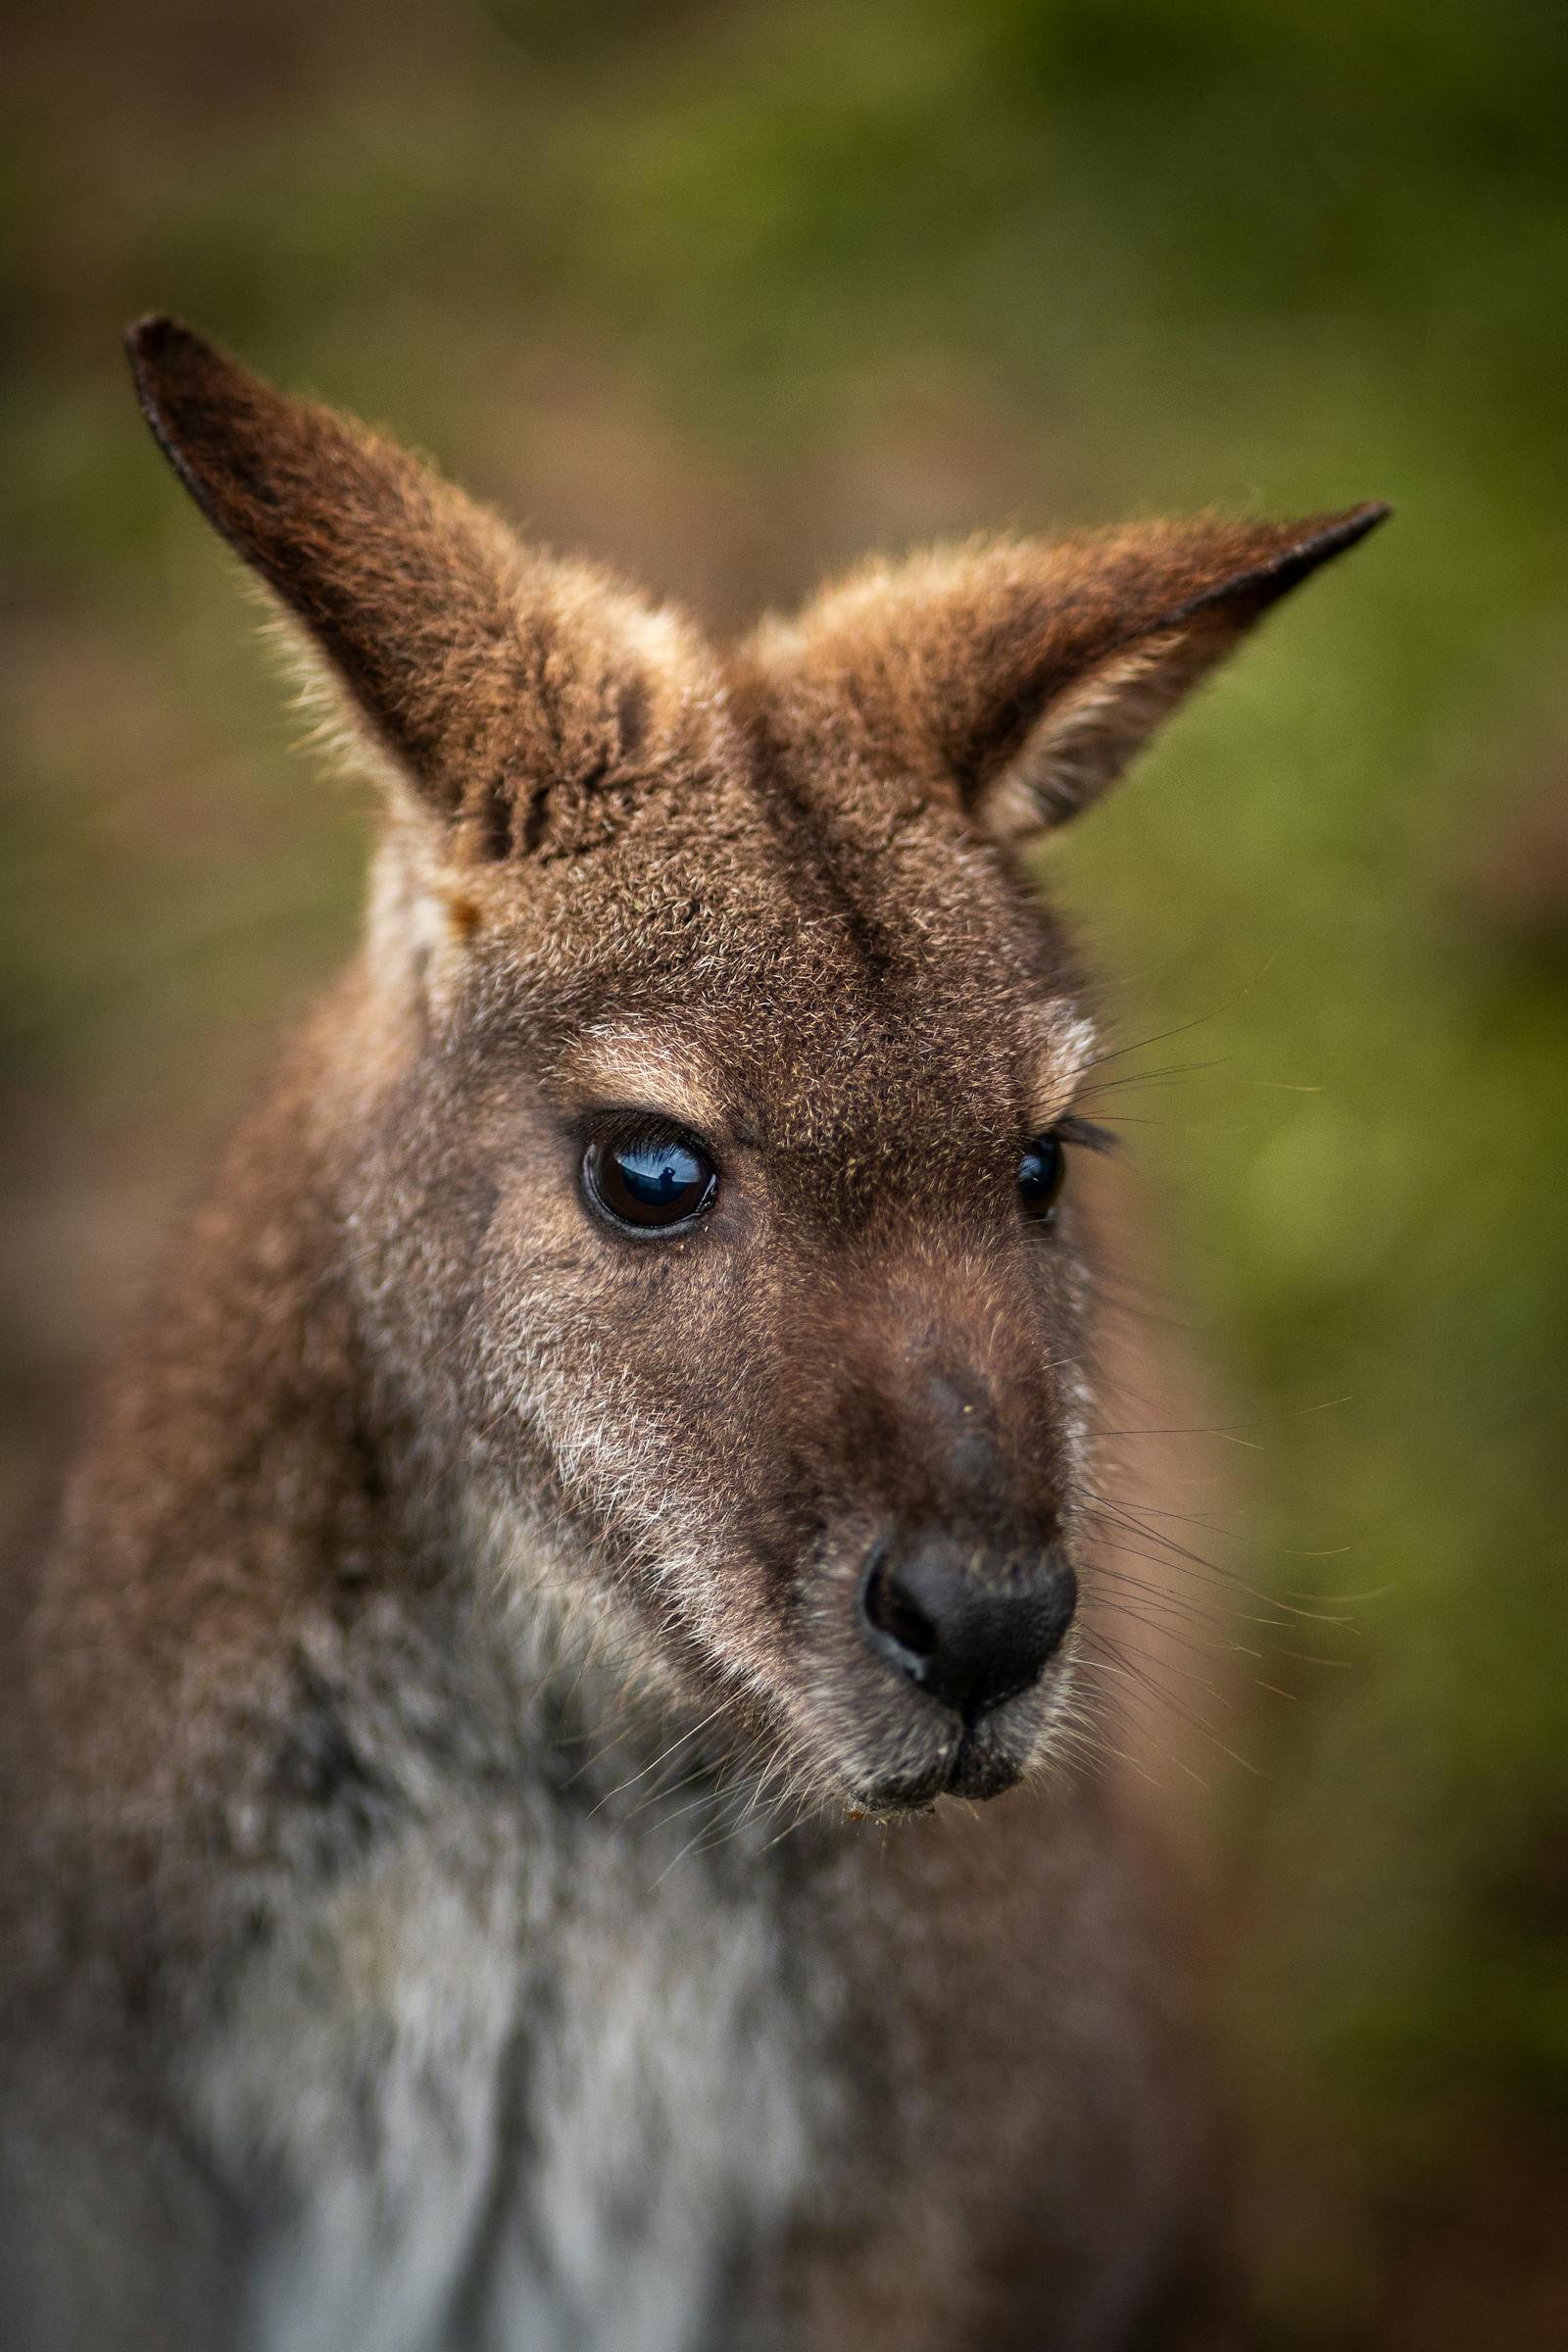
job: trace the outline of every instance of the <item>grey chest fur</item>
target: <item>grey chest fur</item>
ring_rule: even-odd
[[[268,2184],[269,2224],[250,2300],[250,2338],[267,2352],[684,2352],[726,2340],[761,2261],[792,2219],[823,2154],[820,1998],[804,1999],[798,1958],[769,1893],[773,1874],[752,1870],[737,1840],[723,1862],[684,1849],[693,1821],[648,1822],[638,1837],[541,1804],[418,1833],[374,1872],[324,1898],[252,1968],[220,2034],[193,2064],[190,2096],[224,2168]]]

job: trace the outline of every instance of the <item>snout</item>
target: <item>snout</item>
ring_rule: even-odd
[[[965,1730],[1035,1685],[1071,1625],[1077,1598],[1076,1577],[1064,1550],[1058,1544],[1023,1561],[975,1550],[938,1533],[878,1544],[866,1561],[858,1590],[858,1617],[863,1639],[887,1665],[962,1720]]]

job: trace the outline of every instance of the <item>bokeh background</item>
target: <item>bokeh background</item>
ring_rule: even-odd
[[[274,1036],[352,937],[366,828],[361,804],[303,759],[230,564],[172,485],[135,416],[116,337],[139,310],[173,307],[275,375],[385,421],[551,540],[610,558],[729,626],[870,545],[1213,505],[1286,513],[1391,497],[1398,519],[1293,605],[1050,863],[1117,984],[1125,1117],[1176,1322],[1193,1330],[1232,1459],[1202,1517],[1235,1598],[1197,1665],[1226,1713],[1185,1799],[1210,1839],[1225,2058],[1253,2137],[1244,2176],[1250,2344],[1414,2347],[1568,2342],[1568,13],[1558,0],[149,0],[114,6],[12,7],[0,270],[0,584],[7,632],[0,995],[4,1506],[20,1519],[98,1347]]]

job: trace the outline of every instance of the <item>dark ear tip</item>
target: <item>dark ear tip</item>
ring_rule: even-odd
[[[1360,542],[1394,513],[1389,502],[1370,501],[1338,514],[1325,516],[1308,525],[1262,569],[1256,584],[1269,603],[1314,573],[1319,567]]]
[[[1273,550],[1260,562],[1248,564],[1207,587],[1168,617],[1175,623],[1207,611],[1224,610],[1255,616],[1335,558],[1356,545],[1394,513],[1391,503],[1371,500],[1342,513],[1318,516],[1281,530]]]
[[[199,507],[224,536],[233,536],[233,522],[222,489],[223,479],[235,473],[234,433],[249,394],[253,402],[258,386],[236,363],[178,319],[165,314],[151,314],[130,324],[123,337],[139,405],[154,438]]]
[[[132,357],[155,356],[161,348],[187,335],[189,331],[181,322],[168,313],[150,312],[133,320],[124,330],[123,339],[126,350]]]
[[[1317,537],[1317,542],[1325,554],[1337,553],[1357,543],[1394,514],[1395,509],[1389,501],[1375,500],[1365,502],[1327,522]]]
[[[1342,513],[1323,514],[1296,527],[1271,563],[1261,568],[1265,576],[1281,589],[1302,579],[1326,562],[1356,545],[1391,515],[1394,508],[1386,501],[1368,501]]]
[[[138,384],[146,392],[158,378],[167,377],[173,369],[193,362],[211,364],[220,357],[212,345],[178,319],[167,314],[155,313],[142,317],[125,329],[123,343]]]

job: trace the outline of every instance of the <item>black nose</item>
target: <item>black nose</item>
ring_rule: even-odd
[[[900,1545],[881,1544],[873,1550],[861,1578],[858,1596],[861,1627],[874,1649],[923,1690],[970,1722],[1033,1686],[1072,1621],[1077,1595],[1076,1577],[1063,1549],[1054,1545],[1025,1564],[977,1554],[938,1537]]]

